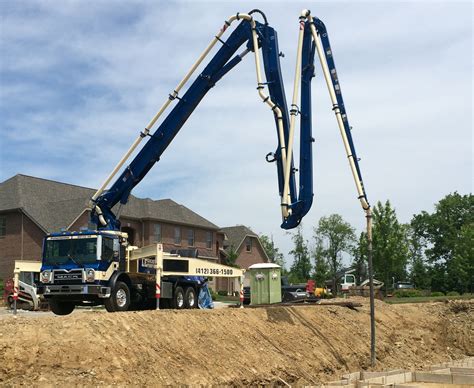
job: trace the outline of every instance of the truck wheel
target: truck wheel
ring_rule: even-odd
[[[104,302],[105,307],[108,312],[125,311],[129,310],[130,304],[130,291],[126,283],[119,281],[117,281],[114,288],[111,293],[110,297],[105,299]]]
[[[49,302],[50,307],[52,312],[57,315],[68,315],[72,313],[76,305],[72,302],[64,301],[58,301],[54,299],[50,299]]]
[[[189,309],[192,309],[197,308],[197,301],[196,292],[194,288],[193,287],[189,287],[186,289],[185,296],[185,307]]]
[[[178,309],[184,309],[185,307],[185,295],[184,291],[182,287],[176,287],[173,297],[173,308]]]

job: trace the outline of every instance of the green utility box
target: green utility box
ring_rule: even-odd
[[[249,267],[250,277],[251,305],[269,304],[281,302],[282,298],[281,291],[281,266],[271,263],[258,263]]]

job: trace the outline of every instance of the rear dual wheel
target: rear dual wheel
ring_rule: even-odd
[[[182,287],[178,286],[179,287],[176,287],[174,292],[173,299],[172,307],[175,309],[184,309],[185,307],[185,295],[184,291]]]
[[[179,286],[175,288],[173,299],[172,308],[177,309],[192,309],[197,308],[197,297],[195,289],[192,287],[187,287],[185,291],[184,291],[183,287]]]
[[[197,308],[197,297],[195,289],[193,287],[189,287],[186,289],[185,296],[185,302],[186,308],[191,309]]]

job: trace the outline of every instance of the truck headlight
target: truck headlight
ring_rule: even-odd
[[[52,278],[52,272],[47,270],[41,273],[41,282],[43,283],[47,283],[51,282]]]
[[[86,281],[89,282],[93,282],[95,279],[95,270],[93,269],[86,269]]]

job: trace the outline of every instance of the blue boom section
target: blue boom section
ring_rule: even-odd
[[[311,43],[311,34],[307,33],[304,39],[302,69],[301,122],[299,181],[299,188],[297,197],[295,174],[297,170],[293,168],[293,159],[291,165],[289,186],[291,203],[289,206],[291,213],[288,218],[284,219],[281,225],[282,229],[291,229],[296,227],[311,208],[313,196],[312,142],[313,144],[311,118],[311,92],[310,87],[311,80],[314,75],[314,48]],[[277,32],[270,27],[265,30],[266,35],[261,39],[265,72],[270,98],[281,108],[285,140],[285,144],[288,144],[289,136],[289,117],[280,65]],[[277,164],[279,192],[282,197],[284,182],[283,166],[281,158],[281,144],[279,140],[277,151],[273,156]],[[278,119],[275,115],[275,121],[278,133]]]
[[[242,58],[238,55],[231,59],[231,58],[240,46],[247,42],[247,48],[253,50],[251,25],[246,21],[242,21],[231,34],[198,77],[189,88],[183,96],[178,98],[179,101],[134,159],[125,169],[109,189],[96,199],[96,203],[101,209],[107,225],[103,226],[98,219],[98,214],[93,210],[91,214],[91,221],[95,223],[99,229],[120,230],[120,222],[111,209],[119,202],[123,204],[127,203],[131,191],[145,176],[158,160],[205,95],[215,84],[218,80],[239,63]],[[281,74],[276,33],[272,27],[257,22],[256,27],[263,53],[264,61],[270,96],[277,105],[282,108],[285,138],[288,139],[288,113]],[[281,164],[281,159],[277,158],[279,183],[280,192],[282,192],[283,182],[283,168]],[[291,198],[296,200],[294,177],[292,177],[290,188]],[[277,155],[281,155],[280,146],[278,144]]]
[[[325,56],[331,76],[332,83],[336,94],[337,104],[340,111],[344,126],[344,130],[346,134],[354,161],[359,181],[360,181],[363,193],[363,196],[368,204],[368,201],[359,165],[359,160],[357,156],[355,148],[347,115],[338,78],[332,51],[329,40],[327,30],[323,22],[315,16],[313,22],[320,36]],[[334,109],[338,107],[333,107]]]
[[[284,132],[285,144],[288,144],[289,136],[289,117],[283,79],[280,64],[280,53],[278,43],[277,33],[273,28],[267,27],[263,32],[257,28],[261,37],[261,41],[266,82],[271,100],[281,109]],[[281,198],[284,188],[284,172],[282,160],[282,145],[278,133],[278,117],[274,115],[277,133],[278,145],[275,153],[268,153],[267,158],[268,161],[276,161],[278,181],[279,194]],[[295,203],[297,199],[295,189],[296,185],[295,180],[295,171],[293,168],[290,174],[290,193],[291,203]],[[268,159],[270,155],[274,158],[271,160]]]
[[[311,97],[311,82],[314,75],[314,66],[315,46],[312,40],[309,24],[306,22],[302,48],[301,81],[301,89],[300,126],[300,153],[299,180],[298,201],[292,201],[291,209],[292,213],[283,223],[281,228],[288,229],[296,227],[311,208],[313,200],[313,171],[312,146],[314,139],[312,136],[312,120]]]

